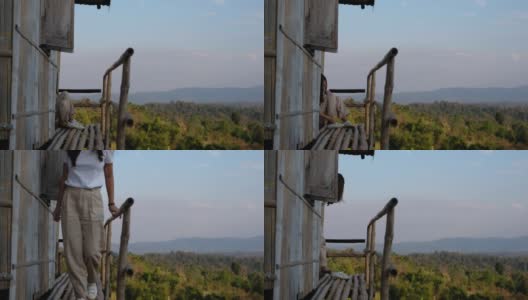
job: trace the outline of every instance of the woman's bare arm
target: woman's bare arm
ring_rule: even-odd
[[[109,204],[108,202],[109,209],[112,214],[116,213],[119,209],[115,206],[114,195],[114,183],[113,168],[113,164],[105,164],[104,168],[105,182],[108,198]]]

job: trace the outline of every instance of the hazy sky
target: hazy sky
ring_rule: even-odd
[[[120,205],[128,196],[136,199],[132,209],[131,242],[144,241],[159,241],[185,237],[250,237],[263,235],[263,151],[116,151],[114,165],[115,187],[116,202]],[[113,228],[113,240],[118,242],[120,230],[120,219]],[[104,200],[107,204],[106,191],[103,189]],[[106,218],[110,214],[105,210]]]
[[[399,203],[396,208],[395,231],[395,242],[430,240],[448,237],[510,237],[528,235],[528,151],[377,151],[374,158],[361,159],[355,156],[339,155],[339,169],[345,178],[344,202],[325,207],[325,231],[327,238],[362,238],[366,236],[366,225],[384,206],[393,197],[399,198]],[[377,240],[383,239],[385,228],[384,219],[377,227]]]
[[[75,54],[62,53],[60,84],[62,88],[100,88],[102,84],[102,76],[108,67],[115,62],[126,48],[132,47],[136,50],[132,59],[131,84],[131,91],[167,90],[184,87],[223,87],[227,86],[248,87],[263,84],[263,37],[264,17],[263,0],[113,0],[110,8],[104,6],[98,11],[95,6],[75,5]],[[119,90],[120,76],[116,72],[113,79],[113,91]]]
[[[397,47],[400,51],[396,59],[396,76],[395,91],[425,90],[455,86],[474,87],[502,86],[509,87],[528,84],[528,0],[377,0],[374,8],[369,7],[362,10],[358,6],[353,7],[341,5],[339,9],[339,54],[327,53],[325,71],[329,80],[330,87],[341,88],[359,88],[366,86],[366,77],[369,71],[387,52],[392,47]],[[378,73],[378,90],[383,90],[384,74]]]

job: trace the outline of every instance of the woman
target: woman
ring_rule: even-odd
[[[328,124],[332,124],[337,123],[346,122],[349,112],[347,108],[342,99],[336,96],[328,90],[328,86],[326,77],[321,73],[320,99],[320,110],[319,127],[321,128]]]
[[[63,175],[59,181],[59,191],[58,202],[53,215],[56,222],[62,219],[62,227],[64,246],[64,253],[70,279],[77,299],[96,299],[98,291],[96,283],[104,240],[103,227],[103,218],[104,220],[102,197],[100,189],[105,183],[109,201],[109,211],[113,215],[118,212],[114,199],[113,159],[111,151],[99,151],[68,151],[63,166]]]

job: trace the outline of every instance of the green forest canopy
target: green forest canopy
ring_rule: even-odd
[[[509,299],[528,299],[528,255],[511,257],[474,254],[465,254],[442,252],[432,254],[392,255],[392,261],[398,271],[398,275],[391,279],[390,292],[390,300],[397,300],[402,299],[417,300],[439,299],[446,300],[476,300]],[[364,273],[364,263],[361,259],[341,258],[329,258],[329,266],[332,271],[340,271],[350,274]],[[376,287],[379,295],[380,281],[378,263],[376,274]]]

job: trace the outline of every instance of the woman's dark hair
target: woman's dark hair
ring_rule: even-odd
[[[75,168],[77,159],[81,151],[79,150],[69,150],[68,149],[67,154],[71,161],[72,165],[73,166],[74,166]],[[104,154],[102,150],[96,150],[98,157],[99,161],[103,162]]]
[[[344,187],[345,182],[344,178],[342,174],[338,173],[338,201],[341,201],[343,197]]]
[[[322,103],[324,99],[323,100],[324,96],[324,91],[325,93],[323,83],[328,81],[327,80],[326,77],[322,74],[321,73],[320,88],[320,103]]]

